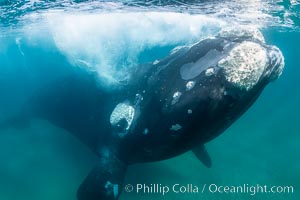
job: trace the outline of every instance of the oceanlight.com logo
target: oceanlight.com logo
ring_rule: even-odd
[[[217,194],[247,194],[253,196],[257,194],[294,194],[294,186],[272,186],[256,184],[256,185],[245,184],[241,185],[233,185],[229,186],[213,184],[205,184],[201,185],[191,184],[179,184],[177,183],[172,185],[154,184],[129,184],[125,185],[124,190],[129,193],[144,194],[155,194],[166,195],[170,193],[181,194],[202,194],[206,193]]]

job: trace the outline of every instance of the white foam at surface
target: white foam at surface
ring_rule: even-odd
[[[225,23],[220,20],[200,15],[195,15],[171,12],[124,12],[118,11],[107,13],[65,13],[58,11],[44,14],[40,23],[48,30],[55,44],[61,53],[66,56],[71,64],[75,66],[87,67],[99,74],[100,80],[109,86],[117,85],[130,79],[130,69],[138,65],[138,59],[143,51],[156,47],[185,45],[199,40],[202,38],[216,34]],[[33,32],[32,27],[26,31]]]

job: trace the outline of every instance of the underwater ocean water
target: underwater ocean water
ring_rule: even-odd
[[[17,112],[33,91],[67,73],[74,68],[85,68],[99,74],[99,85],[107,90],[116,90],[133,78],[131,71],[145,63],[165,57],[175,47],[191,44],[207,37],[213,36],[223,29],[243,26],[260,29],[268,44],[278,45],[285,58],[285,66],[282,76],[274,82],[268,85],[256,102],[244,115],[220,136],[206,145],[212,159],[213,165],[210,169],[206,168],[189,152],[182,155],[165,161],[133,165],[129,167],[124,184],[153,184],[170,185],[179,184],[183,186],[190,184],[198,185],[211,184],[222,186],[242,185],[293,186],[293,192],[261,193],[231,193],[207,192],[195,194],[187,192],[162,194],[158,193],[146,194],[122,191],[120,200],[147,199],[182,199],[186,200],[203,199],[215,200],[224,199],[250,199],[295,200],[300,199],[300,126],[299,122],[300,104],[299,75],[300,53],[299,49],[300,39],[300,2],[296,0],[180,0],[122,0],[118,1],[108,0],[97,1],[65,0],[61,1],[25,0],[0,0],[0,122]],[[76,189],[97,161],[96,156],[72,135],[46,121],[36,120],[29,129],[23,130],[10,129],[0,132],[0,200],[16,200],[20,199],[41,200],[69,200],[76,199]]]

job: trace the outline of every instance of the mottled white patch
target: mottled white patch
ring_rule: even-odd
[[[182,93],[177,91],[177,93],[176,91],[173,95],[173,98],[171,104],[173,105],[177,103],[182,94]]]
[[[126,120],[128,125],[127,124],[126,130],[130,130],[129,129],[131,125],[135,114],[135,110],[132,106],[127,103],[119,103],[115,108],[112,113],[110,117],[110,121],[111,125],[115,126],[123,119],[125,119]]]
[[[274,68],[268,70],[267,73],[270,74],[270,81],[276,80],[276,79],[280,77],[283,71],[285,63],[283,54],[282,53],[277,47],[273,46],[272,46],[268,53],[270,54],[268,54],[270,61],[271,64],[275,66],[279,66],[275,69],[272,69]]]
[[[195,85],[195,81],[188,81],[186,85],[186,90],[188,91],[192,89]]]
[[[245,37],[249,37],[254,38],[264,43],[265,41],[263,34],[256,28],[249,26],[244,26],[242,27],[237,27],[224,29],[220,32],[219,32],[218,36],[223,37],[240,37],[238,38]]]
[[[143,132],[144,135],[147,135],[149,133],[149,129],[145,128]]]
[[[193,111],[190,109],[188,109],[187,112],[188,114],[192,114]]]
[[[177,131],[181,129],[183,127],[181,125],[177,124],[173,125],[172,125],[170,129],[172,131]]]
[[[226,80],[234,85],[243,89],[249,90],[257,83],[264,71],[267,63],[267,55],[266,51],[262,46],[258,44],[253,42],[245,41],[232,49],[227,57],[219,61],[218,66],[224,69],[224,72]]]
[[[207,76],[210,76],[214,74],[214,68],[208,68],[205,72],[206,77]]]

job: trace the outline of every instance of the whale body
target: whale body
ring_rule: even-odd
[[[79,200],[105,200],[118,199],[122,185],[127,166],[134,163],[158,161],[170,158],[191,150],[195,153],[196,157],[207,167],[211,167],[211,159],[203,145],[218,136],[244,113],[255,101],[268,83],[276,79],[281,75],[284,65],[284,59],[280,51],[277,47],[266,45],[261,34],[236,34],[224,32],[215,37],[204,39],[192,45],[175,49],[167,57],[139,67],[133,73],[135,78],[121,90],[111,91],[104,90],[97,82],[97,75],[79,68],[70,75],[54,82],[38,90],[27,102],[20,113],[12,118],[0,123],[0,129],[11,127],[24,128],[30,126],[30,120],[34,118],[46,119],[55,125],[61,127],[77,137],[99,156],[99,162],[82,183],[78,190],[77,196]]]

